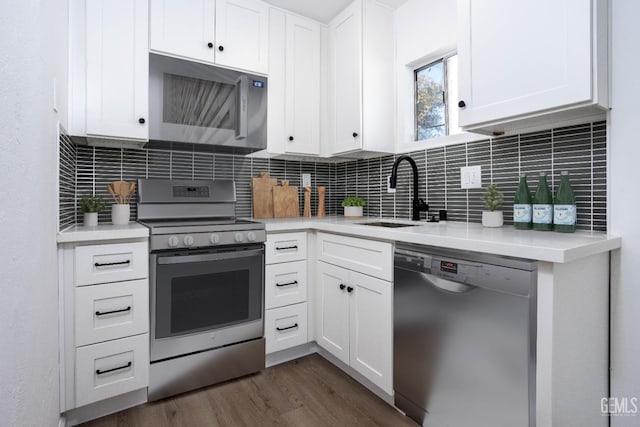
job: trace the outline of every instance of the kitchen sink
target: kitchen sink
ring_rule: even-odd
[[[377,221],[379,222],[375,222],[357,223],[360,225],[374,226],[381,227],[391,228],[410,227],[420,225],[422,224],[415,224],[397,223],[393,222]]]

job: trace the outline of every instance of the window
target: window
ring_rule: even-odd
[[[457,56],[453,55],[442,59],[415,70],[415,136],[417,141],[441,137],[459,132],[458,125],[457,108],[451,108],[450,102],[454,102],[457,98]]]

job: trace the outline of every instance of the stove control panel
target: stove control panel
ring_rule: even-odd
[[[251,243],[257,243],[266,241],[266,234],[265,230],[247,230],[245,231],[221,231],[213,233],[209,232],[195,233],[172,235],[151,235],[150,246],[151,250],[197,248],[216,246],[244,244]]]

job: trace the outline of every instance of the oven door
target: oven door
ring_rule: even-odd
[[[262,244],[205,251],[183,251],[151,254],[152,283],[151,290],[151,360],[155,361],[263,337],[264,251]]]

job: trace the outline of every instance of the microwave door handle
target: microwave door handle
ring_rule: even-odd
[[[157,263],[163,265],[202,262],[225,260],[249,257],[252,256],[263,255],[263,249],[258,249],[256,250],[249,250],[232,252],[228,252],[209,254],[204,254],[181,256],[177,256],[159,257]]]
[[[236,132],[235,139],[246,139],[248,134],[248,78],[246,75],[242,75],[235,81],[236,91],[236,103],[237,113]]]

